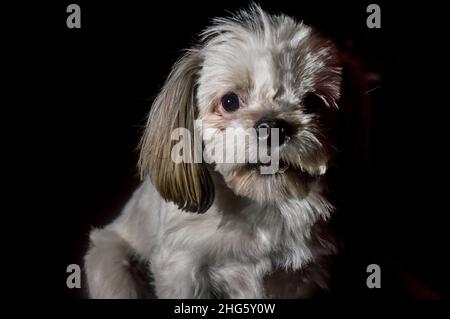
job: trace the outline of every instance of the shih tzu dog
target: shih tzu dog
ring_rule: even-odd
[[[267,278],[277,272],[295,273],[295,283],[288,279],[294,297],[309,297],[319,290],[326,289],[329,275],[329,259],[337,253],[337,244],[326,228],[334,206],[327,200],[325,178],[335,151],[332,120],[338,108],[341,82],[341,66],[335,46],[308,26],[284,15],[268,15],[256,5],[229,18],[215,19],[213,25],[204,31],[198,45],[188,50],[174,66],[164,86],[153,104],[141,143],[139,166],[143,181],[116,220],[102,229],[95,229],[90,235],[90,248],[84,260],[90,296],[94,298],[140,298],[142,284],[133,273],[131,260],[140,260],[154,279],[143,284],[152,287],[158,298],[269,298],[279,296],[265,285]],[[238,146],[242,146],[243,160],[236,160]],[[174,133],[178,128],[189,134],[183,138]],[[234,130],[233,139],[223,137],[228,129]],[[222,151],[231,155],[232,161],[222,159]],[[183,153],[181,161],[174,157],[181,148]],[[269,156],[269,161],[261,161],[261,152]],[[256,134],[245,134],[253,129]]]

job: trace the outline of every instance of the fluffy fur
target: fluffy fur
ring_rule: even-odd
[[[333,141],[327,122],[328,114],[337,111],[341,80],[341,70],[335,47],[311,28],[284,15],[271,16],[255,6],[228,19],[216,19],[213,25],[204,31],[198,45],[188,50],[174,66],[163,88],[153,104],[142,141],[139,165],[144,180],[113,224],[91,232],[91,246],[85,258],[85,263],[90,295],[94,298],[135,298],[140,296],[139,285],[130,270],[130,257],[137,257],[146,264],[153,275],[155,293],[160,298],[263,298],[272,296],[264,287],[264,278],[277,270],[295,271],[302,276],[296,287],[296,297],[309,297],[318,289],[326,289],[328,258],[336,253],[336,245],[325,228],[333,208],[326,198],[323,181],[333,155]],[[171,139],[171,131],[182,126],[194,134],[200,134],[193,120],[201,120],[204,127],[222,131],[226,128],[252,128],[261,117],[280,118],[288,122],[293,131],[288,141],[278,148],[283,168],[277,174],[263,175],[249,163],[216,163],[212,148],[220,141],[216,135],[203,136],[205,163],[174,163],[170,156],[174,143]],[[228,92],[236,92],[243,106],[235,112],[227,113],[221,107],[221,97]],[[312,94],[323,102],[325,109],[312,113],[306,112],[304,100]],[[255,154],[255,147],[251,145],[245,149],[250,154]]]

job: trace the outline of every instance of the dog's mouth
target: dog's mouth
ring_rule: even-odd
[[[263,167],[264,168],[268,169],[272,167],[275,168],[279,168],[273,173],[277,174],[281,174],[288,170],[289,169],[293,166],[283,160],[279,160],[278,162],[278,166],[274,165],[276,164],[271,162],[265,163],[248,163],[247,162],[246,167],[250,170],[260,171]]]

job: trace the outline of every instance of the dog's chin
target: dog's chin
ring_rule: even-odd
[[[276,203],[278,201],[288,198],[301,198],[306,197],[309,191],[308,186],[312,177],[296,166],[283,161],[280,161],[277,169],[273,173],[265,174],[262,172],[265,170],[270,170],[270,165],[256,164],[243,164],[232,169],[225,178],[227,185],[238,195],[252,199],[259,203],[264,204]]]

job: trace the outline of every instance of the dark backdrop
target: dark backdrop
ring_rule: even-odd
[[[247,6],[247,1],[210,1],[203,4],[199,2],[145,1],[140,2],[76,1],[81,7],[82,29],[66,29],[66,7],[69,0],[37,5],[26,33],[27,38],[13,37],[16,44],[28,41],[20,56],[30,75],[21,77],[21,83],[31,86],[20,93],[31,101],[17,109],[32,125],[26,124],[27,140],[20,138],[18,145],[27,151],[27,188],[32,195],[17,202],[19,222],[26,226],[21,247],[32,245],[25,257],[27,270],[40,269],[34,280],[34,295],[70,298],[84,297],[84,290],[68,290],[65,284],[67,264],[82,264],[82,257],[87,248],[89,230],[109,222],[116,216],[138,183],[136,167],[138,142],[150,105],[181,50],[191,45],[210,19]],[[347,243],[344,255],[336,264],[332,292],[335,296],[369,297],[448,296],[449,273],[447,229],[449,213],[447,135],[448,121],[447,50],[445,46],[443,9],[434,3],[426,7],[408,3],[390,4],[375,0],[381,7],[382,28],[370,30],[365,25],[367,2],[329,1],[279,1],[260,1],[263,8],[270,12],[282,12],[312,24],[335,41],[352,60],[367,81],[367,91],[363,92],[368,108],[362,118],[357,117],[355,125],[370,135],[360,140],[361,156],[342,165],[336,188],[339,223],[343,229]],[[369,263],[380,264],[382,271],[382,289],[370,290],[365,287],[366,268]],[[20,21],[9,26],[13,31]],[[29,19],[25,12],[21,20]]]

